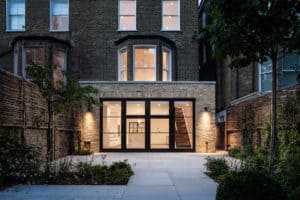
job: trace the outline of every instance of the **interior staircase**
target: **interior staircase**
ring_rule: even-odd
[[[182,109],[183,108],[175,108],[175,129],[175,142],[176,148],[181,148],[185,149],[187,148],[191,148],[191,145],[188,133],[187,125],[186,123]]]

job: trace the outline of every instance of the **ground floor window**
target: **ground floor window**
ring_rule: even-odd
[[[100,150],[125,151],[190,151],[194,151],[195,144],[194,107],[194,100],[192,99],[187,100],[167,99],[144,99],[140,100],[124,99],[114,99],[112,100],[101,100],[101,104],[100,139]]]

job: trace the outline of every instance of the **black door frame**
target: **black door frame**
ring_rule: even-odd
[[[101,152],[195,152],[196,137],[195,132],[195,98],[101,98],[100,101],[101,108],[100,106],[99,135],[99,147]],[[193,110],[193,141],[191,149],[175,149],[175,121],[174,102],[177,101],[192,101],[193,103],[192,112]],[[102,106],[104,101],[117,101],[121,102],[121,149],[111,149],[103,148],[103,108]],[[129,118],[145,118],[145,149],[126,149],[126,120]],[[150,125],[150,121],[153,117],[155,119],[160,118],[164,119],[169,118],[169,149],[151,149],[150,139],[151,135]],[[145,115],[134,115],[126,116],[126,101],[145,101]],[[151,108],[150,103],[152,101],[169,101],[169,116],[163,115],[153,115],[151,116],[150,112]]]

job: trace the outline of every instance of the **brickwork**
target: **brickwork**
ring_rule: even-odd
[[[271,93],[261,95],[259,94],[254,94],[244,99],[233,103],[228,107],[227,112],[227,118],[225,130],[227,134],[227,141],[230,147],[236,146],[240,146],[242,143],[242,139],[241,130],[243,125],[242,120],[244,112],[249,112],[254,111],[254,129],[256,130],[256,134],[260,135],[259,134],[262,130],[266,121],[270,119],[271,109]],[[295,96],[300,90],[300,84],[296,85],[296,86],[278,91],[278,102],[277,107],[279,108],[285,100],[287,96]]]
[[[181,31],[161,31],[162,15],[162,5],[161,0],[137,0],[137,32],[117,31],[118,27],[118,0],[103,0],[99,1],[89,0],[85,1],[79,0],[74,0],[70,1],[70,32],[49,32],[49,0],[39,0],[38,3],[34,0],[26,0],[26,32],[5,32],[6,21],[5,0],[0,0],[0,54],[11,49],[10,44],[14,37],[22,35],[46,35],[65,40],[69,40],[73,45],[69,55],[71,55],[68,68],[71,71],[81,80],[117,80],[118,72],[118,57],[117,55],[118,47],[114,42],[128,35],[156,35],[163,36],[175,42],[176,48],[176,61],[173,66],[175,74],[173,75],[179,80],[198,80],[199,76],[198,46],[198,42],[194,39],[195,33],[198,29],[198,19],[197,0],[180,0],[181,12]],[[12,72],[12,56],[8,59],[0,58],[2,67]],[[147,44],[150,41],[144,40],[139,42]]]

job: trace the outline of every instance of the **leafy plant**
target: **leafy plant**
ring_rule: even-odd
[[[222,175],[226,174],[229,170],[229,167],[226,160],[224,158],[220,158],[206,157],[206,161],[205,165],[207,170],[210,174],[213,177],[217,179]]]
[[[0,131],[0,187],[4,185],[16,183],[29,181],[33,179],[39,175],[39,171],[41,166],[41,161],[39,152],[39,148],[22,142],[19,135],[15,129],[5,129],[1,128]]]
[[[81,150],[76,150],[74,153],[74,155],[89,155],[93,154],[93,151],[89,150],[85,150],[79,149]]]
[[[241,147],[237,146],[238,147],[234,147],[228,150],[228,155],[235,158],[240,158],[240,156],[242,149]]]
[[[275,200],[282,200],[287,198],[281,187],[279,183],[262,173],[256,172],[243,171],[241,172],[232,172],[228,173],[221,177],[220,183],[217,189],[217,195],[216,200]]]

